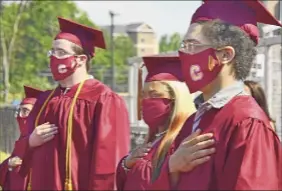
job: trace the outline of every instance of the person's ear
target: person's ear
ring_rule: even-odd
[[[230,46],[226,46],[226,47],[219,49],[217,49],[216,54],[217,58],[220,62],[220,63],[224,64],[228,64],[229,63],[233,61],[231,60],[233,60],[235,56],[235,52],[234,48]]]
[[[80,56],[76,56],[75,61],[76,59],[76,62],[79,67],[83,65],[84,64],[86,64],[87,60],[87,56],[85,55],[78,55]]]

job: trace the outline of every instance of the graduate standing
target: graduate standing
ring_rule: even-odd
[[[218,1],[206,0],[197,10],[192,17],[192,21],[179,52],[182,63],[182,69],[186,83],[192,93],[199,90],[203,92],[203,101],[200,105],[196,114],[189,118],[176,139],[175,144],[178,149],[163,162],[162,173],[154,183],[151,189],[169,189],[174,188],[178,190],[282,190],[282,148],[278,137],[271,127],[268,118],[265,113],[251,96],[244,92],[244,85],[243,81],[248,75],[255,57],[259,34],[257,22],[281,26],[279,22],[266,10],[262,3],[257,0],[250,1],[232,0]],[[201,129],[203,133],[209,132],[213,133],[216,143],[216,152],[209,161],[197,167],[191,171],[191,167],[186,161],[187,155],[184,151],[184,146],[181,141],[197,129]]]
[[[1,163],[0,168],[0,187],[1,185],[4,190],[26,190],[27,186],[27,177],[23,177],[18,174],[19,167],[22,163],[22,158],[21,160],[23,154],[22,149],[23,151],[23,145],[20,145],[21,141],[17,141],[16,140],[14,149],[11,156]],[[17,113],[17,120],[20,132],[20,139],[28,134],[27,119],[37,99],[36,99],[43,91],[39,90],[26,86],[24,86],[25,93],[25,97],[20,104],[19,109]]]
[[[138,108],[138,113],[143,115],[139,115],[139,121],[143,117],[149,128],[148,137],[145,145],[134,150],[120,161],[117,171],[117,186],[118,190],[147,190],[151,182],[160,172],[158,166],[164,158],[172,153],[173,148],[170,148],[172,143],[188,117],[196,111],[193,101],[193,98],[183,80],[181,69],[181,64],[178,56],[154,56],[150,57],[142,57],[148,73],[145,80],[144,90],[139,85],[139,95],[143,91],[142,96],[139,97],[139,103],[141,107]],[[209,135],[201,135],[199,141],[192,145],[187,145],[187,153],[193,156],[194,152],[188,150],[197,144],[201,144],[210,138]],[[211,146],[212,144],[208,143],[201,148],[197,148],[194,153],[200,153],[206,148]],[[139,80],[139,84],[142,83],[141,78]],[[194,136],[199,135],[196,132]],[[213,153],[206,153],[209,155]]]
[[[115,170],[118,162],[129,150],[129,134],[130,132],[128,114],[124,100],[104,84],[95,79],[90,79],[87,72],[89,68],[91,60],[95,55],[95,47],[101,48],[105,48],[105,44],[102,32],[63,18],[58,18],[61,32],[54,39],[50,53],[50,67],[54,79],[59,82],[59,86],[53,90],[44,92],[39,98],[32,112],[28,122],[30,129],[30,136],[26,137],[26,153],[20,174],[29,174],[30,178],[30,183],[28,189],[37,190],[114,190]]]

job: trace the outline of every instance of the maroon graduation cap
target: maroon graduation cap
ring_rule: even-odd
[[[150,57],[143,57],[144,65],[146,66],[148,73],[146,77],[145,82],[156,81],[166,80],[167,81],[184,81],[182,74],[181,68],[181,64],[180,60],[178,56],[154,56]]]
[[[82,47],[89,54],[93,57],[95,52],[95,47],[101,48],[104,49],[106,48],[103,32],[99,30],[92,28],[89,27],[75,22],[61,17],[58,17],[59,24],[61,32],[57,35],[55,39],[65,39],[73,43]]]
[[[28,86],[24,86],[25,96],[25,97],[22,101],[20,105],[29,104],[30,104],[34,105],[36,101],[38,96],[42,93],[44,92],[38,89],[33,88]]]
[[[258,22],[261,23],[273,25],[282,26],[280,22],[271,14],[259,0],[203,0],[204,3],[197,9],[193,16],[191,20],[191,24],[199,21],[212,20],[219,19],[223,21],[239,27],[248,34],[253,41],[257,44],[259,36],[259,31],[257,25]]]
[[[181,62],[178,56],[149,56],[147,57],[143,57],[144,64],[140,69],[139,67],[138,82],[138,99],[137,108],[138,120],[142,119],[141,113],[142,91],[142,67],[145,65],[147,69],[148,73],[146,77],[145,82],[160,81],[179,81],[183,82],[184,80],[181,69]]]

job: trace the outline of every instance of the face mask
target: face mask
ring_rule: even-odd
[[[23,135],[26,135],[28,130],[27,123],[27,117],[18,117],[16,118],[20,129],[20,133]]]
[[[67,58],[61,59],[56,58],[55,56],[51,56],[50,59],[50,66],[51,70],[54,80],[58,81],[63,80],[68,77],[72,74],[74,73],[77,68],[77,64],[75,62],[75,56],[71,56]]]
[[[202,89],[216,78],[220,72],[223,66],[224,65],[220,64],[215,54],[215,50],[211,48],[206,50],[199,53],[193,55],[179,51],[179,56],[181,61],[183,74],[184,77],[187,85],[188,86],[191,93],[193,93]]]
[[[150,128],[157,128],[165,124],[167,121],[169,117],[171,109],[171,101],[170,99],[162,98],[151,98],[147,99],[143,99],[142,102],[142,110],[143,118],[145,122],[149,127]]]

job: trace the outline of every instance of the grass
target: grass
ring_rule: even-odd
[[[0,151],[0,163],[1,163],[11,155],[2,151]]]

